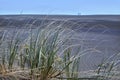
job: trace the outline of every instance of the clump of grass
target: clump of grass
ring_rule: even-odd
[[[36,77],[41,80],[47,80],[53,78],[54,78],[63,74],[63,72],[69,64],[71,64],[72,61],[68,61],[63,68],[62,65],[64,63],[62,59],[63,58],[59,56],[61,45],[62,47],[65,43],[66,39],[61,39],[61,35],[64,31],[64,29],[60,27],[52,28],[48,27],[44,29],[37,29],[34,33],[32,29],[30,29],[30,33],[28,37],[28,38],[25,39],[25,42],[21,43],[20,42],[17,36],[20,34],[18,34],[12,37],[12,39],[7,43],[8,47],[6,48],[8,52],[7,55],[4,55],[2,61],[0,69],[1,69],[1,74],[8,75],[8,73],[14,74],[20,71],[28,72],[31,79]],[[57,58],[60,58],[61,60],[60,62]],[[57,64],[60,63],[62,64]],[[7,67],[2,67],[5,66]],[[62,61],[63,63],[61,63]]]
[[[115,75],[118,75],[120,73],[116,71],[118,66],[120,65],[118,64],[119,62],[120,61],[113,58],[116,57],[120,55],[118,52],[117,54],[113,54],[113,55],[105,59],[102,60],[104,61],[100,62],[102,63],[98,65],[98,67],[97,72],[98,76],[102,76],[102,78],[103,80],[107,80],[110,79],[108,80],[117,79],[114,77],[118,77]]]

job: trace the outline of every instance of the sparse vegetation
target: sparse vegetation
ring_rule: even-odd
[[[81,73],[79,69],[80,69],[80,60],[83,56],[88,54],[90,50],[91,51],[94,52],[98,52],[97,50],[93,48],[81,51],[81,47],[79,46],[82,44],[76,44],[72,43],[72,39],[76,39],[73,37],[77,34],[74,31],[67,28],[60,27],[62,26],[62,24],[58,26],[51,26],[54,22],[42,29],[41,28],[33,29],[28,29],[28,33],[26,37],[23,39],[20,38],[24,32],[25,31],[18,31],[14,33],[16,34],[11,34],[11,37],[5,37],[9,35],[5,33],[7,32],[4,32],[0,41],[0,49],[2,52],[0,63],[0,80],[111,80],[109,79],[113,77],[111,76],[118,75],[114,73],[115,69],[115,68],[118,64],[116,63],[119,61],[108,61],[108,58],[99,65],[97,70],[90,72],[94,75],[89,77],[90,76],[81,77],[80,74]]]

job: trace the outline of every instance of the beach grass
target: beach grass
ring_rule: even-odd
[[[72,30],[67,28],[63,28],[62,25],[64,25],[64,23],[58,26],[52,26],[51,28],[51,24],[53,24],[56,22],[52,22],[44,28],[39,27],[35,29],[33,29],[30,27],[31,28],[26,31],[28,31],[28,35],[24,38],[26,39],[20,39],[19,36],[20,35],[25,33],[23,31],[18,31],[14,34],[15,35],[11,34],[11,38],[7,38],[6,40],[6,34],[5,32],[0,41],[0,45],[2,53],[1,57],[0,68],[0,80],[109,80],[112,76],[116,75],[113,73],[116,66],[116,61],[111,61],[107,60],[112,57],[110,57],[98,65],[98,69],[94,71],[95,73],[91,76],[80,77],[80,60],[83,56],[88,54],[90,50],[91,51],[96,51],[97,53],[97,50],[93,49],[81,50],[80,44],[76,44],[72,43],[71,39],[75,39],[74,37],[76,33],[76,32]],[[74,47],[76,50],[76,52],[74,52]],[[119,55],[120,54],[116,54],[115,56]]]

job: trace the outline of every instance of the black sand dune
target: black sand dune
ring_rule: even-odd
[[[52,22],[55,21],[55,23],[50,26],[57,26],[61,24],[63,24],[62,27],[71,29],[77,32],[78,33],[78,37],[82,40],[84,41],[80,42],[82,41],[77,41],[82,45],[82,49],[94,48],[102,52],[100,53],[91,53],[90,51],[89,55],[82,57],[81,64],[83,64],[81,70],[86,70],[86,68],[92,69],[96,67],[96,65],[100,63],[103,59],[108,57],[114,54],[119,53],[120,53],[120,15],[115,15],[117,16],[111,15],[98,15],[86,16],[82,16],[64,15],[28,15],[1,15],[0,18],[0,34],[2,34],[2,31],[7,30],[13,30],[14,28],[21,29],[28,29],[31,24],[33,29],[37,27],[41,26],[42,29]],[[120,56],[118,56],[114,58],[118,58]],[[41,25],[42,23],[42,27]],[[87,67],[84,67],[85,66]]]
[[[21,28],[25,28],[27,24],[28,25],[31,25],[32,23],[33,27],[34,28],[42,25],[41,24],[41,23],[44,24],[42,23],[46,24],[45,26],[49,23],[53,21],[56,21],[54,25],[57,24],[59,25],[60,24],[64,22],[65,21],[66,21],[64,25],[62,26],[66,27],[70,27],[68,28],[72,27],[72,29],[76,29],[80,27],[77,25],[82,24],[84,24],[80,26],[83,27],[83,26],[85,27],[81,29],[84,31],[87,31],[88,28],[95,26],[98,27],[96,26],[104,27],[102,28],[100,29],[96,28],[98,29],[93,29],[90,31],[95,32],[101,32],[103,28],[106,27],[112,30],[113,31],[108,32],[112,35],[113,34],[117,35],[119,34],[120,26],[120,17],[119,15],[113,16],[115,15],[107,15],[109,16],[105,15],[107,16],[103,15],[100,15],[96,16],[98,15],[85,16],[81,16],[65,15],[49,15],[51,16],[45,15],[1,15],[0,18],[0,27],[3,28],[3,27],[5,28],[14,27]]]

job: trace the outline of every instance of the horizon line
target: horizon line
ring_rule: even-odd
[[[42,14],[38,13],[40,14],[36,13],[23,13],[21,14],[15,13],[11,14],[0,14],[1,15],[64,15],[68,16],[66,15],[70,16],[68,15],[75,16],[96,16],[94,15],[98,16],[96,15],[101,16],[105,16],[103,15],[108,16],[115,16],[120,15],[120,14]]]

